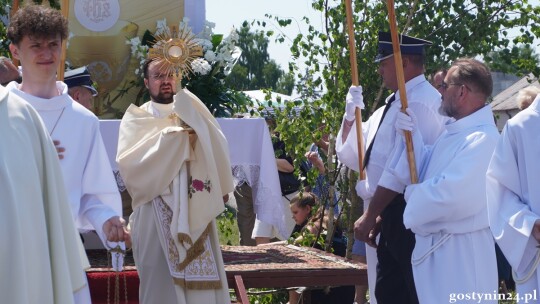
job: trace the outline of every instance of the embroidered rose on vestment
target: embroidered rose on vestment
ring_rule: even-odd
[[[196,179],[194,179],[192,183],[193,189],[194,187],[196,191],[203,191],[204,187],[204,182],[200,180]]]
[[[189,179],[189,198],[191,198],[194,193],[199,192],[205,191],[206,190],[209,194],[211,191],[211,181],[208,179],[204,180],[194,179],[191,176]]]

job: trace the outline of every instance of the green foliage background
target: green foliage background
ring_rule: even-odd
[[[409,35],[424,38],[434,43],[427,50],[426,76],[442,67],[448,67],[452,61],[460,57],[483,58],[490,65],[497,68],[504,62],[505,72],[520,73],[531,72],[538,76],[540,72],[535,56],[522,56],[517,50],[534,48],[534,39],[540,35],[539,25],[540,7],[529,4],[527,0],[470,0],[452,1],[448,0],[412,1],[395,1],[398,30]],[[345,8],[343,1],[313,0],[313,9],[320,11],[323,17],[323,29],[319,30],[313,26],[308,18],[301,20],[308,26],[308,31],[295,36],[291,50],[295,60],[289,63],[289,69],[298,80],[296,89],[303,96],[293,104],[287,104],[283,111],[277,111],[277,127],[289,153],[294,156],[297,168],[310,144],[327,132],[334,142],[343,117],[345,96],[352,82],[351,77]],[[382,1],[365,1],[353,0],[355,39],[360,84],[363,86],[363,94],[366,107],[362,114],[365,120],[376,109],[384,104],[384,100],[389,93],[382,85],[374,60],[377,50],[378,31],[389,31],[386,3]],[[354,177],[338,183],[337,158],[330,158],[327,164],[329,179],[341,192],[340,205],[347,207],[352,201],[352,208],[357,215],[361,208],[357,206],[358,197],[352,193]],[[269,21],[282,27],[291,26],[293,20],[267,15]],[[286,40],[283,35],[266,29],[277,42]],[[318,129],[319,125],[324,125],[324,129]],[[355,214],[348,218],[358,218]],[[265,28],[267,24],[258,23]],[[298,105],[302,110],[296,112]],[[343,176],[350,176],[347,171]]]
[[[281,73],[271,63],[264,71],[264,66],[254,69],[241,61],[227,85],[239,90],[269,88],[290,95],[293,76],[296,80],[295,87],[301,98],[277,111],[276,117],[277,127],[289,153],[295,157],[295,164],[297,168],[310,144],[329,133],[333,145],[342,120],[345,96],[351,83],[347,30],[344,5],[342,1],[328,0],[313,0],[312,7],[322,13],[324,29],[320,30],[314,27],[308,17],[302,20],[308,27],[308,31],[294,37],[291,49],[294,59],[289,65],[288,71]],[[527,0],[436,0],[430,1],[398,0],[395,5],[399,32],[429,40],[434,43],[427,51],[426,75],[446,66],[459,57],[473,57],[482,58],[494,69],[521,75],[531,72],[536,76],[540,75],[537,57],[533,51],[536,46],[534,40],[540,36],[540,7],[534,6]],[[355,38],[358,67],[366,108],[363,114],[364,120],[376,109],[382,105],[388,92],[383,88],[374,61],[377,48],[377,34],[379,30],[389,31],[385,1],[353,1]],[[264,48],[265,42],[263,38],[269,37],[281,43],[286,39],[281,33],[269,29],[268,24],[276,24],[281,27],[291,26],[292,20],[267,14],[268,22],[255,21],[240,28],[240,35],[245,34],[246,43],[252,40],[258,43],[253,46],[255,60],[269,60],[269,55]],[[357,195],[352,195],[356,176],[340,172],[336,158],[328,157],[326,164],[329,181],[335,189],[341,191],[340,204],[348,211],[351,203],[354,215],[345,216],[349,221],[349,230],[360,209]],[[0,23],[0,55],[8,55],[5,27]],[[12,1],[0,0],[0,15],[7,16],[6,6]],[[257,26],[265,31],[250,34],[249,26]],[[312,182],[316,172],[311,172],[308,180]],[[247,87],[243,79],[249,79]],[[250,48],[246,44],[244,52]],[[58,1],[51,1],[56,6]]]

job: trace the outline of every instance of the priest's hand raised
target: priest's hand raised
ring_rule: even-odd
[[[125,224],[125,220],[117,216],[112,217],[103,224],[103,231],[108,241],[115,242],[121,242],[125,241],[127,247],[130,247],[131,242],[131,238]]]

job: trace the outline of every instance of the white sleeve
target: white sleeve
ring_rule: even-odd
[[[83,221],[88,221],[94,228],[104,242],[103,228],[103,224],[109,219],[114,216],[122,216],[122,206],[121,199],[108,157],[99,132],[95,132],[93,144],[87,160],[83,175],[82,186],[82,195],[79,212],[79,219]]]
[[[411,184],[411,177],[407,150],[404,137],[398,134],[395,141],[394,147],[387,162],[387,166],[379,181],[379,185],[398,193],[404,193],[405,187]],[[420,178],[420,174],[425,165],[426,161],[429,157],[432,146],[424,145],[422,138],[419,132],[414,132],[412,135],[412,141],[414,149],[414,153],[416,173],[417,177]]]
[[[409,107],[413,112],[417,119],[417,129],[413,135],[413,148],[415,156],[415,166],[417,170],[417,177],[421,171],[424,161],[430,150],[428,145],[432,145],[438,136],[442,131],[444,127],[441,115],[434,113],[432,109],[421,103],[411,103]],[[396,143],[386,164],[385,169],[379,181],[379,185],[386,188],[399,193],[403,193],[406,185],[410,184],[410,170],[407,158],[407,150],[403,140],[403,136],[396,133]],[[409,182],[405,183],[407,179]]]
[[[405,193],[405,198],[407,205],[404,215],[404,221],[405,227],[413,229],[432,223],[451,223],[475,216],[486,209],[485,183],[476,184],[479,181],[483,181],[489,163],[489,159],[493,152],[496,138],[484,133],[477,133],[473,138],[469,140],[467,144],[460,148],[450,160],[444,160],[445,164],[435,164],[443,167],[439,173],[424,180],[420,183],[408,186]],[[437,161],[431,157],[430,162]],[[475,183],[472,187],[471,183]]]
[[[498,244],[511,265],[520,274],[529,264],[537,250],[536,246],[538,243],[531,235],[534,223],[540,217],[531,210],[523,195],[521,185],[527,182],[521,179],[525,176],[520,170],[516,150],[523,147],[518,147],[510,131],[506,125],[493,155],[487,172],[486,187],[488,206],[488,212],[490,227]]]
[[[343,118],[342,124],[339,132],[336,138],[336,153],[340,162],[344,164],[347,167],[353,170],[358,172],[360,170],[358,156],[358,147],[356,127],[356,121],[354,122],[348,135],[345,142],[342,141],[342,137],[343,127],[345,122],[345,118]],[[362,129],[364,145],[365,150],[366,139],[371,123],[371,118],[367,122],[362,124]]]

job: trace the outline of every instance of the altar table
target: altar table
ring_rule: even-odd
[[[218,118],[217,120],[228,142],[232,173],[236,185],[246,183],[252,187],[254,203],[254,209],[258,220],[271,225],[283,235],[289,236],[290,232],[286,223],[286,217],[290,216],[290,210],[282,204],[281,193],[274,152],[268,128],[263,118]],[[121,192],[126,191],[118,171],[118,167],[115,160],[116,156],[120,120],[100,120],[100,129],[113,171],[117,180],[118,185]]]

